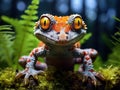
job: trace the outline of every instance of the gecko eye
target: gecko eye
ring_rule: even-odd
[[[78,30],[82,28],[82,18],[78,17],[76,17],[73,22],[73,28],[76,30]]]
[[[42,29],[44,30],[48,30],[51,24],[51,22],[49,18],[45,16],[46,17],[42,17],[40,20],[40,24]]]

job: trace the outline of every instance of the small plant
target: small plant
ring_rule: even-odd
[[[118,31],[111,37],[113,38],[112,41],[113,45],[112,52],[113,53],[109,54],[108,58],[108,62],[107,60],[106,62],[107,65],[111,65],[111,64],[115,66],[120,66],[120,55],[119,57],[120,49],[120,28],[118,27],[117,26]],[[120,19],[115,17],[115,20],[119,22],[120,22]]]
[[[5,69],[0,71],[0,88],[5,87],[9,87],[9,88],[13,85],[14,81],[14,78],[16,74],[14,70],[11,68],[7,68]]]
[[[120,68],[114,66],[114,68],[111,64],[111,66],[109,66],[106,68],[100,68],[99,72],[100,70],[100,74],[101,72],[103,76],[104,76],[106,84],[105,89],[106,90],[111,90],[114,86],[115,88],[115,86],[119,81],[120,83],[120,71],[119,73],[120,69]]]
[[[8,35],[8,31],[9,33],[11,29],[8,29],[8,27],[4,27],[0,29],[1,30],[6,29],[6,31],[4,30],[4,33],[6,34],[1,33],[0,44],[1,42],[0,46],[0,50],[1,48],[3,52],[0,52],[0,61],[2,61],[1,63],[5,62],[11,67],[18,68],[18,60],[22,55],[26,55],[29,54],[29,53],[32,49],[38,45],[38,40],[34,37],[33,32],[33,28],[35,23],[35,20],[39,19],[38,18],[38,16],[36,15],[38,11],[37,12],[39,1],[40,0],[32,0],[31,6],[30,4],[27,9],[26,11],[25,9],[25,14],[24,14],[20,16],[21,18],[20,20],[11,18],[6,16],[2,16],[1,18],[6,22],[12,25],[14,29],[13,33],[15,34],[13,35]],[[15,38],[13,39],[11,41],[11,38]]]

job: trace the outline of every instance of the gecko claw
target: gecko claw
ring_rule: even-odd
[[[16,80],[22,77],[23,75],[24,74],[20,72],[18,73],[17,74],[15,77]]]
[[[33,75],[33,78],[37,80],[38,80],[38,76],[37,75]]]
[[[105,79],[103,75],[99,73],[95,73],[97,74],[95,76],[101,80],[104,81]]]
[[[96,87],[97,86],[97,82],[98,80],[103,81],[105,80],[102,74],[99,73],[94,71],[92,72],[88,71],[84,71],[83,74],[84,75],[83,82],[85,82],[90,83]]]
[[[28,78],[24,78],[24,84],[27,85],[29,84],[29,79]]]
[[[97,84],[97,81],[95,80],[93,80],[93,84],[96,88]]]
[[[45,71],[40,70],[36,70],[32,68],[26,68],[26,69],[18,73],[15,78],[17,80],[23,76],[24,76],[24,84],[27,85],[28,85],[30,80],[29,80],[32,75],[33,79],[38,80],[38,76],[36,75],[43,73]]]

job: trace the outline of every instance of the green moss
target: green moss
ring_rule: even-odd
[[[16,82],[15,77],[16,72],[15,70],[11,68],[7,68],[3,70],[0,71],[0,89],[11,90],[29,90],[38,90],[36,89],[45,90],[86,90],[86,88],[89,88],[90,90],[94,90],[95,88],[94,86],[92,87],[89,86],[88,82],[84,81],[84,82],[82,81],[86,78],[83,75],[77,72],[67,71],[56,70],[55,68],[51,67],[49,67],[43,74],[39,75],[38,76],[38,80],[31,79],[33,78],[31,76],[29,85],[25,86],[23,80],[24,82],[24,77],[22,77],[18,80]],[[113,89],[117,87],[119,87],[120,79],[120,74],[119,70],[120,70],[118,67],[113,67],[111,66],[106,68],[102,68],[98,71],[101,73],[102,73],[105,78],[105,83],[104,83],[102,82],[101,84],[98,82],[96,87],[96,90],[104,90],[103,89],[106,82],[105,90],[109,90]],[[103,87],[102,89],[101,89],[101,85]]]
[[[11,68],[7,68],[3,70],[1,70],[0,75],[0,86],[3,87],[12,87],[10,86],[14,83],[15,71]]]
[[[48,67],[50,68],[45,72],[44,76],[39,76],[39,82],[40,80],[39,85],[39,87],[43,90],[68,90],[72,89],[73,90],[77,90],[81,88],[81,89],[84,88],[82,84],[82,75],[79,74],[78,76],[78,73],[74,73],[70,71],[64,71],[56,70],[56,69],[52,67]]]
[[[23,77],[16,81],[15,78],[15,72],[16,74],[15,70],[14,70],[11,68],[7,68],[3,70],[1,70],[0,75],[0,88],[3,88],[7,90],[12,89],[14,90],[16,88],[19,90],[23,89],[21,90],[23,90],[27,88],[29,89],[29,88],[33,90],[39,88],[41,90],[68,90],[72,89],[73,90],[77,90],[81,88],[83,90],[84,87],[82,81],[82,77],[84,77],[80,74],[76,72],[74,73],[70,71],[61,71],[54,69],[56,68],[50,67],[49,69],[45,71],[42,75],[38,75],[38,79],[37,82],[34,80],[35,82],[34,81],[31,86],[29,82],[29,85],[25,86],[23,82],[24,78]],[[34,84],[33,83],[35,83],[37,84],[32,85]]]
[[[120,68],[116,67],[114,67],[112,65],[110,66],[106,67],[108,68],[100,68],[99,72],[100,70],[100,74],[101,72],[104,77],[106,82],[106,87],[105,88],[106,90],[110,90],[115,87],[119,82],[120,84]]]

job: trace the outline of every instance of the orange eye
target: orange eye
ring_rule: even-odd
[[[74,29],[79,30],[77,29],[81,29],[82,25],[82,19],[80,17],[76,17],[73,22],[73,25]]]
[[[46,30],[49,29],[50,25],[50,23],[51,23],[49,18],[47,17],[42,17],[40,20],[40,24],[42,29]]]

